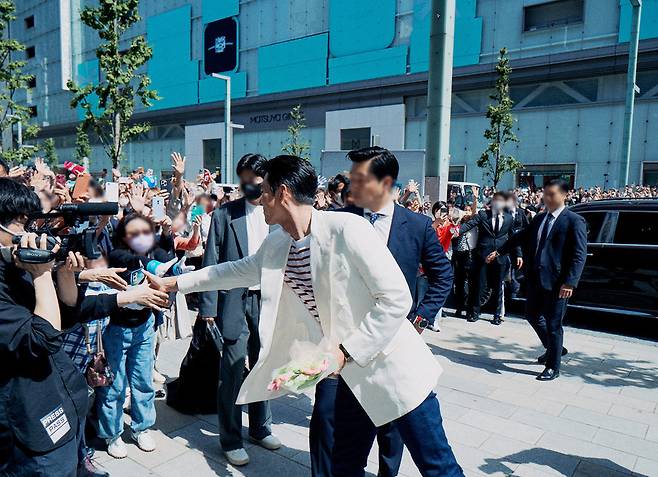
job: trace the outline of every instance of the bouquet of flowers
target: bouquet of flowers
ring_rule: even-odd
[[[338,366],[335,357],[326,347],[308,342],[295,341],[291,348],[291,361],[274,371],[271,381],[267,389],[272,392],[284,389],[297,394],[310,391],[323,379],[338,370]]]

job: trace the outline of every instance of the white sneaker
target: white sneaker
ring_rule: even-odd
[[[164,384],[166,381],[166,377],[159,372],[156,368],[154,368],[152,378],[153,382],[157,384]]]
[[[268,450],[278,450],[282,445],[280,440],[274,435],[270,434],[263,439],[257,439],[251,438],[252,441],[258,445]]]
[[[244,448],[241,448],[233,450],[227,451],[224,452],[225,456],[229,463],[235,466],[243,466],[249,464],[249,456]]]
[[[153,452],[156,448],[156,444],[153,438],[150,434],[148,430],[137,432],[131,432],[131,438],[136,442],[138,447],[143,451],[148,452]]]
[[[106,439],[107,447],[107,453],[112,457],[118,459],[122,459],[127,457],[128,453],[127,448],[120,435],[115,438],[111,439]]]

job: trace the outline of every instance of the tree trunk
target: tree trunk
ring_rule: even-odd
[[[121,155],[121,120],[120,115],[117,111],[114,115],[114,122],[113,153],[113,167],[116,168],[118,167]]]

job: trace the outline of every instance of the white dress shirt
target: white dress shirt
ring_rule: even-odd
[[[245,200],[246,208],[247,234],[248,250],[248,256],[256,254],[269,232],[269,226],[266,224],[264,216],[263,207],[259,205],[256,206]],[[260,286],[253,286],[248,289],[251,290],[259,290]]]
[[[385,207],[378,211],[373,211],[369,209],[364,209],[364,217],[369,221],[369,214],[374,213],[380,214],[378,218],[373,225],[377,232],[387,244],[390,233],[395,205],[394,201],[390,201]]]
[[[503,212],[499,212],[497,216],[492,213],[492,217],[491,221],[492,225],[492,230],[496,233],[500,230],[496,230],[496,217],[499,217],[499,229],[502,228],[504,221],[504,214]]]
[[[548,226],[547,238],[550,233],[557,219],[562,212],[567,206],[563,206],[550,213],[553,217],[553,219]],[[549,213],[547,213],[539,228],[537,238],[537,248],[539,247],[539,243],[541,239],[542,233],[547,221]]]

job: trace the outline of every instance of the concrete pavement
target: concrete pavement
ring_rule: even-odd
[[[564,359],[561,378],[543,384],[533,378],[543,368],[534,362],[542,351],[531,328],[521,320],[509,320],[497,328],[485,320],[472,324],[458,318],[443,318],[440,333],[426,332],[427,342],[444,368],[437,390],[443,413],[447,435],[459,461],[468,476],[519,476],[618,477],[632,475],[658,476],[658,344],[600,333],[569,329],[565,332],[565,344],[571,352]],[[97,451],[97,461],[115,477],[170,476],[204,477],[209,476],[293,477],[310,475],[308,447],[308,427],[312,404],[310,399],[302,396],[282,398],[272,403],[275,433],[285,446],[274,453],[248,445],[251,462],[247,467],[234,468],[224,460],[219,449],[216,416],[186,416],[173,411],[162,401],[157,402],[157,420],[154,432],[159,447],[154,453],[144,453],[130,443],[128,459],[114,460],[102,451]],[[189,340],[164,343],[158,367],[168,376],[175,377]],[[407,477],[420,475],[406,454],[401,471]],[[372,451],[368,471],[377,474],[376,451]]]

